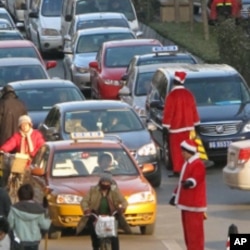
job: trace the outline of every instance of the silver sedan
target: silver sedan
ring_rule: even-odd
[[[63,61],[64,71],[64,78],[73,81],[86,95],[90,94],[87,92],[90,91],[90,83],[89,62],[95,60],[99,48],[103,42],[111,40],[136,39],[135,35],[132,30],[128,28],[116,27],[102,27],[98,28],[94,28],[82,30],[77,31],[75,35],[72,40],[68,41],[70,44],[65,44],[64,51],[65,56]]]

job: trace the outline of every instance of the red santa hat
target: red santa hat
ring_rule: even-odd
[[[174,79],[179,82],[179,83],[184,84],[184,82],[186,78],[186,73],[185,72],[177,71],[175,73]]]
[[[181,145],[181,148],[187,151],[192,153],[196,153],[197,151],[197,146],[198,146],[194,140],[188,139],[189,140],[185,140],[181,143],[180,147]]]

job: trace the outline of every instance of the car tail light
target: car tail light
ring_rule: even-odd
[[[243,164],[244,163],[250,159],[250,148],[246,148],[244,149],[240,149],[238,158],[238,162],[239,164]]]

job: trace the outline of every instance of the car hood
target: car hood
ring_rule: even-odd
[[[89,67],[89,63],[94,60],[95,60],[97,52],[92,52],[94,53],[86,53],[76,54],[73,59],[74,64],[78,66],[85,67]]]
[[[138,149],[146,144],[150,143],[152,141],[151,138],[150,133],[145,129],[146,130],[134,131],[125,132],[115,133],[106,133],[109,135],[117,135],[122,141],[125,146],[130,150],[138,150]]]
[[[105,68],[105,71],[103,73],[103,78],[114,80],[119,80],[117,81],[121,80],[122,75],[126,72],[127,67],[121,67],[117,68]]]
[[[238,104],[222,105],[210,106],[202,107],[198,107],[198,109],[200,116],[200,120],[203,122],[222,121],[235,119],[240,120],[249,120],[250,118],[250,104],[248,103],[246,104]]]
[[[33,128],[37,129],[39,124],[43,122],[49,111],[49,110],[47,111],[29,111],[28,113],[32,120],[33,124]]]
[[[49,187],[52,189],[54,193],[59,194],[74,194],[84,196],[89,191],[90,187],[98,183],[100,177],[98,176],[90,176],[88,177],[74,177],[64,178],[52,179],[51,178]],[[152,190],[151,186],[150,185],[143,176],[113,176],[113,178],[122,192],[124,196],[129,196],[132,194],[145,191],[149,191]]]
[[[60,31],[61,27],[61,17],[47,17],[45,18],[41,18],[41,24],[42,28],[46,28],[46,29],[50,28],[55,29],[59,31]]]

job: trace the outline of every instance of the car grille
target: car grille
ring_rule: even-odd
[[[210,123],[206,124],[202,124],[199,126],[200,134],[206,136],[219,136],[232,135],[237,133],[241,125],[241,121],[236,121],[238,122],[232,122],[220,123],[212,124]]]

